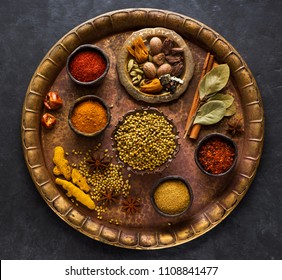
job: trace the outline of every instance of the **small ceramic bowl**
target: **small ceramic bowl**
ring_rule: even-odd
[[[149,108],[143,108],[132,110],[126,113],[118,123],[115,128],[112,134],[113,145],[113,149],[114,151],[115,149],[118,162],[124,166],[130,171],[136,174],[141,175],[147,174],[158,173],[162,172],[173,160],[176,156],[176,155],[179,151],[180,147],[180,145],[178,141],[179,138],[177,129],[172,119],[167,118],[162,112],[157,109],[152,107],[147,107]],[[167,159],[167,161],[158,166],[156,166],[153,170],[147,169],[143,169],[141,170],[134,168],[128,164],[123,161],[120,157],[117,145],[118,144],[115,138],[115,136],[120,127],[125,121],[128,116],[133,115],[144,113],[145,111],[149,114],[156,114],[156,115],[164,117],[172,127],[172,133],[174,134],[174,138],[175,148],[170,158]]]
[[[75,100],[73,104],[71,105],[68,116],[68,122],[71,129],[76,133],[80,135],[88,137],[92,137],[96,136],[100,134],[106,129],[109,124],[111,119],[111,115],[110,110],[106,103],[105,104],[104,100],[97,96],[93,95],[86,95]],[[105,109],[106,117],[106,122],[104,126],[100,129],[99,130],[92,133],[88,132],[90,133],[80,130],[76,127],[72,121],[72,117],[75,109],[76,109],[79,104],[81,104],[86,101],[90,101],[97,102]]]
[[[155,210],[161,215],[167,217],[177,217],[187,212],[187,210],[191,207],[193,200],[193,194],[192,189],[190,185],[187,180],[180,176],[173,175],[162,178],[155,184],[151,193],[151,202]],[[185,195],[183,195],[183,187],[181,190],[181,194],[176,191],[177,186],[171,186],[172,190],[170,191],[166,185],[166,187],[162,184],[169,181],[174,182],[181,182],[188,189]],[[167,191],[169,191],[169,195],[165,198],[163,202],[158,202],[156,195],[156,191],[159,191],[158,195],[167,195]],[[178,202],[185,204],[177,212],[175,209],[173,214],[171,209],[176,207]],[[164,202],[169,202],[170,199],[171,205],[164,205]],[[187,203],[183,201],[184,199],[187,194],[186,199],[190,199]],[[164,189],[158,189],[162,187]],[[182,201],[176,201],[181,199]]]
[[[194,158],[197,165],[202,172],[208,175],[218,177],[218,176],[222,176],[230,173],[236,164],[237,159],[238,155],[238,149],[236,144],[232,139],[227,136],[223,134],[218,133],[215,133],[208,135],[201,140],[198,144],[194,154]],[[210,141],[215,140],[213,139],[217,139],[222,142],[228,144],[234,152],[234,156],[232,158],[232,163],[231,163],[229,168],[225,170],[220,173],[213,173],[210,171],[204,168],[203,164],[202,164],[200,159],[199,161],[200,152],[204,145],[205,145]],[[227,162],[224,163],[228,164],[227,160],[231,160],[227,157],[226,157],[222,159]],[[211,160],[210,163],[212,164]],[[216,164],[215,162],[214,165]]]
[[[66,70],[71,80],[75,82],[76,84],[86,86],[95,86],[99,84],[100,84],[107,74],[109,70],[110,66],[110,62],[108,57],[103,50],[98,47],[94,45],[88,44],[84,44],[75,49],[69,56],[67,60],[66,66]],[[83,81],[73,76],[71,68],[71,64],[74,58],[81,53],[86,51],[90,51],[99,55],[105,63],[105,70],[101,73],[97,74],[98,77],[96,79],[89,81]]]

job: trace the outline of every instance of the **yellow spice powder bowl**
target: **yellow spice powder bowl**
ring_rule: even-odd
[[[68,123],[70,127],[76,134],[81,135],[87,137],[94,137],[101,134],[107,128],[109,124],[111,119],[111,115],[110,110],[108,106],[103,99],[95,95],[86,95],[75,100],[71,106],[69,111],[68,118]]]
[[[160,179],[154,186],[151,195],[151,201],[154,208],[160,215],[168,217],[177,217],[187,212],[192,204],[193,200],[193,194],[192,189],[190,185],[187,180],[180,176],[172,175]]]

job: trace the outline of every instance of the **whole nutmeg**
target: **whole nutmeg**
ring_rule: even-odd
[[[166,74],[171,74],[172,68],[172,66],[170,64],[166,63],[163,64],[158,68],[157,73],[158,77],[159,77]]]
[[[155,66],[152,62],[146,62],[143,66],[143,71],[145,75],[148,79],[152,79],[156,77],[157,71],[156,67]]]
[[[153,56],[153,62],[159,66],[165,63],[166,62],[166,58],[164,53],[159,53]]]
[[[162,49],[162,43],[161,39],[157,37],[153,37],[153,39],[152,37],[149,43],[150,49],[151,54],[154,55],[160,53]]]

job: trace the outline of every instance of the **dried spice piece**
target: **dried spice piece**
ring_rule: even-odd
[[[69,181],[58,178],[56,178],[55,182],[59,185],[63,187],[67,192],[66,195],[69,197],[73,196],[74,197],[75,197],[77,201],[78,201],[90,209],[93,210],[95,209],[95,204],[88,194],[86,194],[81,190]]]
[[[87,193],[89,192],[91,188],[90,187],[87,182],[86,177],[85,177],[80,173],[78,169],[74,168],[72,170],[72,182],[77,185],[80,189]]]
[[[194,121],[193,124],[210,125],[214,124],[218,122],[224,117],[226,112],[226,108],[224,102],[219,100],[212,100],[202,105],[199,109],[197,113]]]
[[[198,159],[200,163],[204,170],[212,174],[220,174],[225,172],[229,170],[233,163],[235,158],[235,149],[226,141],[218,137],[216,137],[211,139],[206,142],[200,147],[198,155]]]
[[[56,117],[51,114],[47,113],[46,113],[42,116],[41,121],[42,126],[48,129],[52,129],[55,126],[56,122]]]
[[[153,62],[158,66],[159,66],[165,63],[166,61],[165,55],[164,53],[160,53],[153,56]]]
[[[166,55],[166,59],[168,62],[168,63],[172,64],[179,63],[183,61],[183,56],[180,54],[177,54],[173,55]]]
[[[102,173],[106,170],[110,163],[106,156],[102,157],[98,154],[99,155],[90,155],[90,158],[86,160],[86,163],[88,163],[91,169],[92,168],[94,171]]]
[[[200,101],[206,98],[207,98],[212,94],[218,92],[224,88],[229,80],[230,73],[230,69],[228,65],[229,64],[221,64],[214,68],[204,76],[200,83],[199,88]]]
[[[59,92],[48,92],[46,96],[45,95],[44,103],[45,107],[50,110],[54,110],[59,109],[62,105],[63,102],[61,98],[58,93]]]
[[[152,37],[149,43],[150,49],[151,54],[154,55],[155,55],[161,52],[162,48],[162,42],[160,38],[158,37]]]
[[[184,49],[180,47],[176,47],[171,49],[171,54],[174,55],[179,54],[183,54],[184,50]]]
[[[100,201],[107,205],[109,205],[113,203],[117,202],[117,194],[115,194],[113,190],[108,189],[100,195],[103,196],[98,200]]]
[[[71,178],[71,167],[67,159],[65,159],[65,153],[63,147],[59,146],[57,146],[54,148],[54,152],[53,161],[55,165],[54,169],[53,170],[54,175],[59,176],[59,175],[63,175],[67,180],[70,180]]]
[[[161,83],[159,79],[157,78],[155,78],[151,80],[144,80],[144,82],[140,84],[140,91],[147,93],[157,93],[161,92],[162,88],[163,88]]]
[[[143,63],[148,59],[149,53],[147,48],[141,36],[139,36],[133,41],[132,46],[127,46],[127,49],[130,54],[135,58],[138,63]]]
[[[171,54],[170,53],[171,51],[174,46],[174,41],[168,38],[166,38],[163,42],[163,46],[162,50],[165,55]]]
[[[133,214],[139,210],[141,206],[141,205],[138,199],[131,197],[127,197],[127,198],[123,200],[122,205],[122,211],[126,212],[126,214]]]
[[[241,119],[237,119],[231,122],[231,121],[228,122],[228,126],[227,131],[234,136],[243,133],[244,130],[242,124]]]
[[[180,62],[172,66],[172,68],[171,75],[174,76],[178,77],[179,76],[183,73],[184,69],[184,65],[183,62]]]

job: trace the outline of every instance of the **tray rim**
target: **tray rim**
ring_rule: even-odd
[[[225,219],[236,207],[248,190],[256,174],[262,153],[264,138],[264,111],[261,96],[255,80],[246,63],[232,45],[214,30],[202,23],[188,16],[165,10],[141,8],[137,9],[122,9],[103,14],[86,21],[77,26],[65,34],[58,42],[54,44],[44,57],[35,71],[28,87],[23,106],[21,127],[22,145],[25,161],[35,186],[47,204],[63,221],[90,238],[111,245],[126,248],[148,250],[172,247],[188,242],[206,233]],[[103,38],[106,34],[108,35],[123,31],[128,31],[127,24],[136,16],[133,29],[159,26],[171,29],[180,34],[184,32],[186,36],[190,36],[198,41],[208,49],[212,50],[221,60],[229,64],[232,75],[238,85],[241,97],[245,100],[243,104],[249,109],[246,115],[246,125],[250,128],[246,150],[252,148],[250,153],[244,156],[244,172],[242,169],[236,178],[237,182],[236,189],[232,190],[226,197],[211,207],[190,227],[180,229],[176,232],[172,229],[166,232],[139,232],[134,236],[111,227],[96,223],[74,208],[71,202],[60,195],[50,177],[49,172],[44,165],[44,157],[41,150],[40,131],[40,115],[43,105],[42,101],[48,89],[48,83],[55,79],[64,65],[67,56],[79,45],[90,40],[88,32],[106,24],[109,28],[97,35],[96,40]],[[144,18],[143,22],[139,23],[139,20]]]

